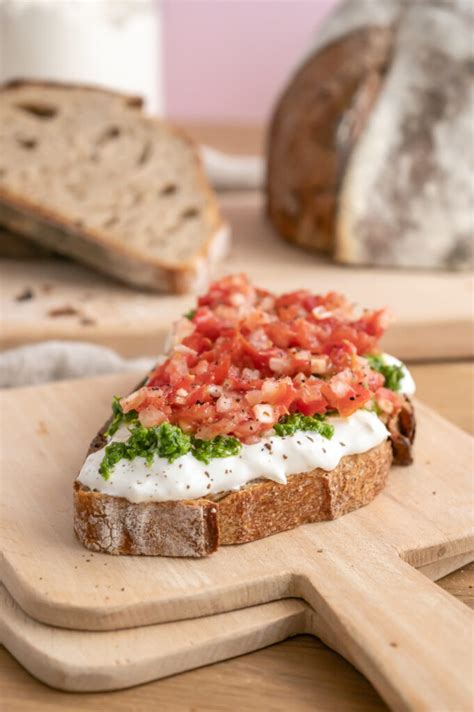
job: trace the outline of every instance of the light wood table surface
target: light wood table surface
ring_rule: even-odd
[[[0,709],[11,712],[51,712],[64,709],[69,712],[109,710],[116,712],[143,712],[147,710],[174,711],[217,711],[308,710],[345,712],[383,710],[386,706],[371,685],[349,663],[314,638],[302,635],[254,653],[124,691],[109,693],[77,694],[55,691],[35,680],[2,648],[0,654]],[[474,434],[474,391],[473,364],[464,362],[413,365],[412,370],[418,385],[418,397],[461,428]],[[258,151],[263,146],[263,131],[257,127],[244,127],[239,130],[195,125],[187,127],[189,133],[198,140],[235,153]],[[474,609],[474,564],[440,580],[439,585],[470,607]]]

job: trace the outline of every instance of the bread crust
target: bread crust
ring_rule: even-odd
[[[24,87],[34,87],[68,89],[72,86],[78,89],[106,94],[111,96],[123,98],[127,105],[138,109],[142,109],[144,105],[143,97],[106,88],[99,85],[79,82],[73,84],[56,80],[21,78],[21,77],[5,81],[0,84],[0,92],[11,89],[16,89]]]
[[[218,501],[206,499],[160,502],[132,503],[123,498],[91,491],[76,481],[74,485],[75,533],[85,548],[112,554],[139,554],[184,557],[203,557],[215,551],[219,545],[231,545],[249,542],[308,523],[333,519],[369,503],[385,486],[392,461],[392,446],[389,440],[364,453],[344,457],[335,469],[329,472],[318,468],[306,473],[291,475],[286,486],[267,480],[254,482],[237,492],[227,494]],[[99,434],[90,447],[95,450],[103,446],[103,435]]]
[[[46,249],[39,244],[35,243],[28,239],[11,232],[0,225],[0,258],[13,259],[21,259],[30,260],[59,257],[58,255]]]
[[[203,227],[208,233],[208,237],[202,244],[200,250],[186,261],[175,264],[159,258],[129,243],[123,243],[109,237],[104,230],[94,229],[75,223],[59,212],[36,204],[27,197],[11,191],[5,187],[0,187],[0,224],[25,238],[54,251],[71,256],[88,265],[135,287],[174,293],[184,293],[198,290],[206,283],[208,266],[214,261],[221,258],[226,250],[224,233],[228,228],[221,218],[216,198],[208,182],[195,144],[182,130],[168,125],[169,132],[180,137],[188,146],[194,160],[197,184],[205,198],[205,208],[203,212]],[[94,86],[24,79],[11,81],[0,86],[0,93],[31,87],[50,89],[77,89],[105,94],[121,98],[125,106],[136,111],[137,115],[142,116],[142,101],[139,97],[102,89]],[[146,116],[147,122],[159,124],[159,120]]]
[[[326,252],[333,251],[337,213],[339,188],[349,158],[380,91],[382,78],[390,57],[393,33],[389,28],[372,26],[356,29],[348,35],[334,40],[310,56],[297,72],[279,100],[271,122],[267,149],[268,161],[266,185],[268,216],[282,237],[303,246]]]
[[[203,557],[215,551],[218,546],[218,533],[217,508],[214,502],[205,499],[169,502],[132,503],[121,497],[115,497],[87,490],[77,480],[74,485],[74,527],[77,537],[86,548],[96,551],[118,555],[155,555],[179,557]]]
[[[224,545],[239,544],[249,542],[308,523],[334,519],[369,503],[384,488],[392,462],[391,446],[388,440],[365,453],[343,457],[337,467],[330,472],[317,468],[309,472],[289,476],[287,485],[267,481],[251,484],[239,492],[229,494],[218,503],[219,544]]]

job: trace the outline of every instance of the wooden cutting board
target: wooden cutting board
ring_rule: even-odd
[[[365,306],[389,306],[398,317],[385,340],[385,348],[403,359],[419,360],[473,356],[474,349],[471,333],[471,306],[474,282],[472,276],[464,274],[349,268],[335,265],[284,241],[275,234],[264,218],[262,200],[258,193],[221,195],[222,207],[233,229],[233,245],[229,256],[218,268],[216,274],[244,271],[261,286],[277,291],[305,288],[320,292],[338,289]],[[0,349],[46,339],[81,339],[109,346],[128,356],[159,354],[171,321],[189,309],[194,297],[161,296],[136,292],[67,260],[22,261],[4,260],[0,263],[2,278],[0,301],[3,327],[0,336]]]
[[[288,597],[302,597],[325,623],[319,635],[360,669],[393,707],[404,709],[419,703],[437,709],[468,709],[473,616],[468,609],[439,589],[412,567],[431,566],[444,557],[463,557],[474,548],[472,517],[472,438],[418,403],[419,430],[415,465],[407,469],[393,468],[388,488],[371,505],[332,522],[309,525],[244,546],[225,547],[205,560],[112,557],[88,552],[75,541],[72,530],[71,485],[92,436],[107,415],[112,394],[125,392],[133,386],[134,376],[118,376],[3,392],[0,405],[2,415],[3,541],[2,582],[27,614],[44,623],[77,629],[110,630],[215,614]]]
[[[323,621],[302,599],[286,599],[205,617],[113,631],[78,631],[48,626],[26,615],[4,588],[0,585],[0,641],[20,663],[33,675],[49,685],[66,691],[89,692],[123,689],[250,652],[300,633],[320,635],[323,628]],[[445,558],[421,570],[434,581],[469,562],[471,554]]]

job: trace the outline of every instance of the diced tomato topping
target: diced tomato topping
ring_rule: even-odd
[[[383,412],[392,412],[400,407],[400,396],[384,388],[384,377],[372,369],[364,355],[378,351],[378,343],[390,318],[386,310],[360,310],[334,291],[320,296],[301,290],[277,296],[253,286],[245,275],[232,275],[213,283],[206,294],[200,297],[193,319],[178,322],[168,357],[154,369],[145,386],[121,401],[124,411],[137,410],[141,421],[146,426],[157,425],[166,419],[205,440],[220,434],[234,435],[244,442],[254,442],[271,429],[283,415],[298,411],[306,415],[336,411],[344,417],[374,401]]]
[[[383,387],[377,389],[375,396],[375,400],[379,408],[383,413],[388,414],[392,414],[400,409],[400,396],[395,392]]]

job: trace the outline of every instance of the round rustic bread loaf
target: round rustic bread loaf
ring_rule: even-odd
[[[267,203],[269,217],[279,232],[287,239],[313,249],[332,254],[339,262],[412,267],[470,268],[473,264],[473,236],[472,205],[474,200],[473,167],[474,124],[472,120],[474,56],[473,51],[474,6],[469,0],[348,0],[341,4],[322,27],[310,52],[285,89],[275,109],[271,123],[268,144]]]

